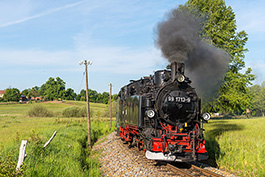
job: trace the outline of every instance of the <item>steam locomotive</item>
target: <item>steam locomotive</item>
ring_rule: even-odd
[[[129,84],[122,87],[118,95],[117,108],[117,130],[121,139],[127,142],[132,146],[136,146],[145,151],[146,158],[150,159],[168,161],[195,161],[204,160],[209,157],[205,148],[205,141],[203,135],[203,123],[206,123],[210,118],[210,114],[207,113],[201,114],[200,99],[197,95],[194,88],[192,88],[190,79],[184,75],[184,63],[179,63],[173,62],[170,67],[164,70],[158,70],[148,77],[145,77],[138,80],[131,80]]]

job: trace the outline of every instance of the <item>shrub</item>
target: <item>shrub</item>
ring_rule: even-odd
[[[80,115],[80,108],[75,106],[73,107],[69,107],[64,109],[62,114],[63,114],[64,117],[80,117],[79,113]]]
[[[62,114],[63,114],[64,117],[86,117],[87,115],[87,113],[86,106],[82,107],[82,108],[75,106],[71,107],[69,107],[64,109]],[[92,117],[93,112],[90,108],[90,117]]]
[[[53,116],[53,112],[48,110],[48,109],[41,105],[37,104],[38,105],[34,105],[28,112],[28,116],[33,117],[51,117]]]
[[[87,107],[86,106],[82,106],[84,107],[80,108],[80,115],[79,113],[80,117],[87,117]],[[90,112],[91,114],[91,110],[90,108]],[[91,118],[91,115],[90,116]]]

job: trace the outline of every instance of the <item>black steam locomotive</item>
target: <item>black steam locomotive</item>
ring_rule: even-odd
[[[211,116],[207,113],[201,114],[200,99],[197,95],[194,88],[190,87],[191,81],[184,74],[184,63],[175,63],[171,63],[171,69],[161,70],[156,71],[154,74],[135,81],[131,80],[129,84],[121,88],[118,97],[117,129],[122,140],[129,142],[131,146],[136,146],[140,149],[144,150],[148,159],[171,161],[189,161],[204,160],[208,158],[207,152],[205,148],[205,141],[203,137],[203,123],[207,122]]]

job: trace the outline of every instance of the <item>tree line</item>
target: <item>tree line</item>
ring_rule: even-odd
[[[59,77],[55,78],[50,77],[41,87],[36,86],[31,88],[25,89],[21,92],[16,88],[7,88],[5,91],[4,97],[1,99],[0,97],[0,101],[18,101],[21,99],[21,95],[24,95],[29,101],[32,98],[40,97],[42,99],[39,99],[45,101],[62,100],[69,100],[86,101],[86,93],[85,89],[81,90],[79,94],[75,93],[73,89],[72,88],[68,88],[66,89],[65,85],[66,83],[60,78]],[[90,89],[88,90],[89,96],[89,101],[91,102],[108,104],[109,102],[109,98],[110,96],[108,92],[99,93],[95,90]],[[115,94],[111,96],[113,101],[117,98],[117,94]]]

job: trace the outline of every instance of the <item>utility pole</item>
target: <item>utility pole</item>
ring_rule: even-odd
[[[110,130],[112,127],[112,120],[111,122],[112,114],[112,107],[111,103],[112,91],[112,85],[110,82]]]
[[[85,60],[84,62],[82,61],[78,64],[82,65],[83,64],[85,65],[85,69],[86,85],[86,93],[87,109],[87,116],[88,132],[88,147],[91,147],[91,137],[90,122],[90,112],[89,101],[88,86],[88,78],[87,65],[92,65],[92,62],[88,60],[89,61]]]

